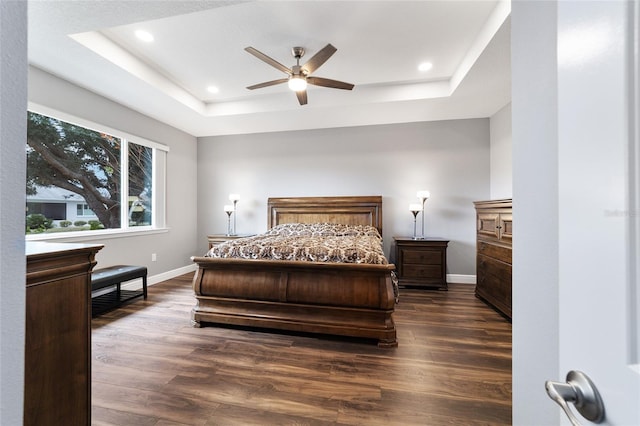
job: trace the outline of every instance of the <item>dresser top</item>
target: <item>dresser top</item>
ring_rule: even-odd
[[[476,208],[512,208],[512,199],[496,199],[498,200],[477,201],[473,202]]]
[[[436,242],[447,243],[450,241],[449,240],[438,237],[412,238],[414,237],[404,236],[395,236],[392,238],[396,241],[407,242],[413,242],[417,243],[426,242]]]
[[[25,244],[25,253],[27,257],[53,253],[76,251],[98,251],[104,247],[102,244],[69,243],[65,243],[33,241],[27,241]]]

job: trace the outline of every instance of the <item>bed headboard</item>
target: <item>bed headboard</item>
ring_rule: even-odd
[[[306,197],[268,198],[268,228],[285,223],[318,223],[323,222],[354,225],[370,225],[376,227],[382,236],[382,196],[339,196],[335,197]]]

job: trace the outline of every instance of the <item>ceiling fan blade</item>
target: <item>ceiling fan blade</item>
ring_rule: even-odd
[[[261,60],[279,70],[289,75],[293,72],[287,67],[270,57],[252,47],[246,47],[244,50]]]
[[[302,68],[307,71],[307,75],[311,74],[329,59],[337,50],[333,45],[328,44],[319,51],[302,66]]]
[[[285,83],[290,79],[286,78],[275,80],[274,80],[257,84],[250,86],[247,87],[247,89],[252,90],[256,89],[275,85],[283,83]]]
[[[348,90],[352,90],[354,86],[353,84],[335,80],[325,78],[317,77],[307,77],[307,83],[313,85],[326,87],[340,89]]]
[[[306,105],[307,103],[307,94],[306,90],[302,90],[304,91],[298,91],[297,90],[296,95],[301,106],[302,105]]]

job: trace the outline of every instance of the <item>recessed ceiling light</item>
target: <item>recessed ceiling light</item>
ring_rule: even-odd
[[[208,86],[207,89],[207,91],[213,94],[215,94],[219,93],[219,88],[215,86]]]
[[[424,62],[420,64],[419,63],[418,69],[423,72],[431,70],[433,66],[433,64],[429,62]]]
[[[150,42],[154,41],[154,38],[152,34],[146,31],[142,30],[136,30],[135,33],[136,37],[142,41],[146,42]]]

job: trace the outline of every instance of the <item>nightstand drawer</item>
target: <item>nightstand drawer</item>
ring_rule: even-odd
[[[406,265],[410,264],[431,265],[441,265],[443,259],[442,250],[432,251],[434,250],[408,250],[404,249],[401,254],[403,262]]]
[[[414,278],[437,279],[441,279],[442,275],[442,265],[421,265],[403,264],[403,278],[406,278],[410,279]]]
[[[211,249],[215,245],[223,243],[227,241],[233,240],[241,238],[248,237],[255,235],[256,234],[238,234],[234,235],[216,234],[208,235],[207,240],[208,238],[208,248]]]

